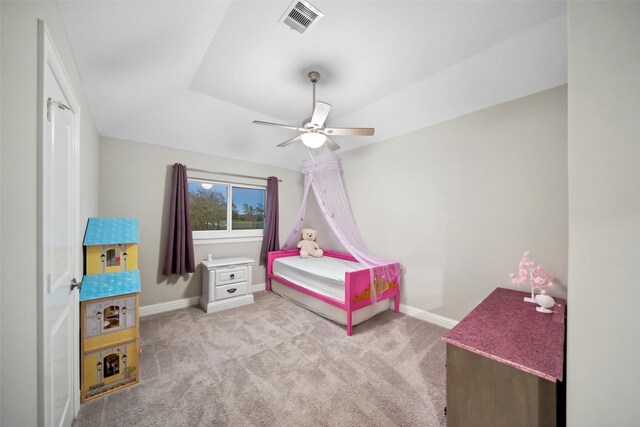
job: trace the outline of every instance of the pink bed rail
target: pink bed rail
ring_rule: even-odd
[[[273,263],[275,259],[283,257],[299,256],[299,249],[294,249],[290,250],[269,252],[268,256],[266,290],[271,292],[271,279],[275,279],[280,283],[321,301],[332,305],[346,311],[347,317],[347,335],[352,336],[352,316],[354,311],[372,304],[371,298],[369,293],[370,289],[371,275],[369,269],[365,269],[352,272],[345,272],[345,297],[343,301],[320,294],[309,289],[287,280],[273,273]],[[399,301],[400,297],[399,284],[395,283],[384,284],[377,293],[376,302],[391,298],[394,298],[394,311],[399,313]],[[327,250],[324,250],[324,256],[347,260],[357,262],[355,258],[349,254]],[[377,268],[374,267],[374,277]]]

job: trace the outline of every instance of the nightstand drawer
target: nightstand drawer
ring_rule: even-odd
[[[218,301],[224,299],[238,296],[243,295],[247,293],[247,281],[240,283],[236,283],[223,286],[217,286],[215,289],[215,300]]]
[[[216,286],[218,286],[230,284],[245,281],[247,280],[248,272],[248,267],[237,267],[235,268],[231,268],[220,270],[216,272],[217,276],[216,282]]]

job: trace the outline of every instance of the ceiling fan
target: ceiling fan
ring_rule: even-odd
[[[328,115],[331,109],[331,105],[320,101],[316,101],[316,84],[320,78],[320,74],[315,71],[310,71],[308,76],[313,85],[313,109],[312,116],[304,120],[301,126],[279,124],[275,123],[253,120],[254,124],[274,126],[297,131],[303,133],[278,145],[278,147],[283,147],[301,141],[308,147],[313,148],[317,148],[326,143],[327,147],[334,151],[341,147],[329,138],[329,136],[372,136],[374,133],[374,128],[340,128],[326,127],[325,122]]]

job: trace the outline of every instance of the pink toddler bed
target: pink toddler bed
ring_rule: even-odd
[[[383,279],[385,270],[400,270],[400,265],[395,263],[370,269],[359,263],[353,256],[344,253],[326,250],[322,258],[300,258],[298,249],[268,252],[267,278],[266,291],[274,291],[319,314],[346,325],[348,337],[352,335],[352,327],[389,308],[389,298],[394,298],[394,311],[399,313],[399,286],[397,278],[390,282]],[[371,299],[371,286],[373,276],[375,297]]]

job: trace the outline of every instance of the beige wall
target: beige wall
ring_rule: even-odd
[[[522,252],[529,249],[536,260],[557,276],[560,284],[555,293],[566,296],[567,254],[566,85],[480,111],[380,143],[345,153],[343,157],[344,179],[355,216],[365,241],[377,255],[400,260],[407,269],[401,303],[459,321],[497,286],[510,287],[508,273],[515,272]]]
[[[0,393],[1,401],[1,426],[35,426],[37,422],[37,291],[36,280],[37,250],[37,198],[37,143],[36,139],[37,107],[37,18],[46,22],[81,104],[81,207],[81,229],[87,217],[98,213],[98,150],[99,138],[56,2],[19,2],[1,1],[1,86],[2,90],[1,113],[1,200],[0,217],[2,233],[1,250],[1,338],[0,373],[2,380]]]
[[[638,387],[640,380],[640,333],[638,329],[638,304],[640,298],[640,192],[637,187],[640,182],[640,22],[640,2],[570,2],[568,19],[569,53],[569,121],[568,128],[570,225],[569,234],[569,317],[567,343],[567,418],[569,426],[637,426],[640,415]]]
[[[283,180],[279,185],[280,237],[282,244],[293,223],[302,195],[302,174],[295,171],[140,143],[109,138],[102,138],[100,153],[100,215],[137,217],[140,221],[140,265],[142,284],[141,305],[149,305],[201,295],[201,268],[197,268],[195,273],[181,277],[173,276],[168,279],[161,273],[164,260],[167,234],[168,200],[170,196],[171,164],[182,163],[192,168],[265,177],[273,175]],[[211,253],[215,258],[245,256],[256,260],[253,270],[253,284],[265,283],[265,268],[257,265],[261,242],[195,245],[196,260],[201,260]]]
[[[496,286],[508,286],[507,273],[514,271],[521,250],[528,249],[566,284],[568,268],[571,285],[568,330],[567,406],[569,426],[632,425],[640,416],[635,397],[640,370],[635,368],[639,349],[634,307],[640,299],[639,273],[640,203],[637,190],[639,149],[640,60],[637,54],[640,4],[614,2],[571,2],[569,8],[569,135],[568,156],[566,144],[566,88],[559,88],[475,113],[375,145],[343,154],[345,183],[365,241],[380,255],[400,259],[408,269],[402,303],[458,320]],[[36,358],[37,354],[36,251],[36,76],[37,18],[45,19],[82,104],[81,169],[81,218],[99,215],[138,216],[141,220],[141,268],[143,272],[143,305],[200,295],[200,273],[169,283],[158,274],[164,250],[164,224],[169,163],[180,162],[199,168],[263,175],[276,174],[285,180],[281,186],[281,240],[285,238],[300,200],[302,179],[296,172],[141,144],[103,138],[101,147],[57,7],[53,2],[0,2],[1,105],[0,186],[1,261],[0,266],[0,425],[36,426],[37,422]],[[244,255],[257,258],[258,243],[196,247],[198,260],[208,253],[218,256]],[[265,270],[257,268],[254,283],[261,282]]]

